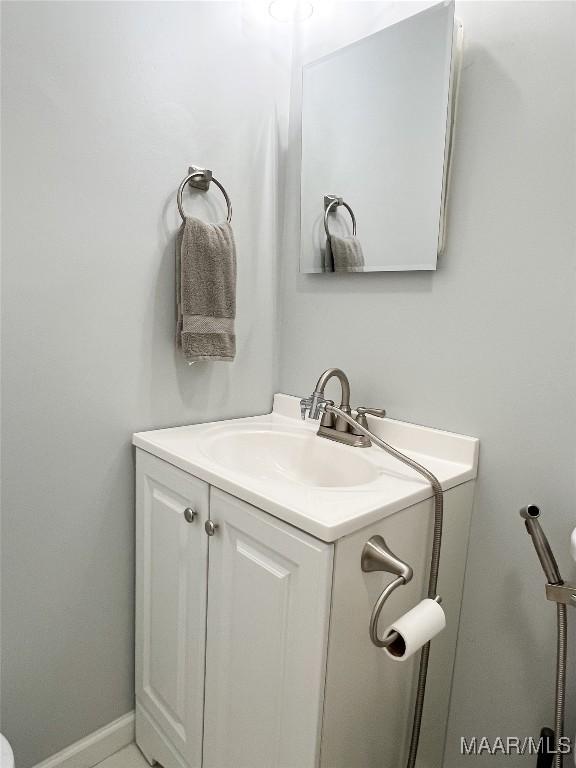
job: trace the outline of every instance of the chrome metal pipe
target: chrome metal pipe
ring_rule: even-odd
[[[565,699],[567,656],[567,605],[557,602],[557,638],[555,698],[555,737],[556,751],[553,764],[555,768],[563,768],[563,756],[557,748],[564,734],[565,722]],[[531,504],[524,507],[520,510],[520,515],[524,519],[526,528],[532,539],[533,544],[549,584],[554,585],[560,585],[564,583],[557,563],[548,540],[539,522],[540,510],[536,505]]]
[[[520,515],[524,519],[526,528],[532,539],[537,554],[547,579],[550,584],[561,584],[563,583],[557,562],[555,558],[548,540],[539,522],[540,510],[536,505],[531,504],[524,507],[520,510]]]

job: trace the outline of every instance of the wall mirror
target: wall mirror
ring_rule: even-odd
[[[444,209],[453,116],[454,73],[457,69],[459,26],[455,26],[453,0],[433,6],[303,67],[301,199],[301,272],[366,272],[392,270],[434,270],[443,245]]]

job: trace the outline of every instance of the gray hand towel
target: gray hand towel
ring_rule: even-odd
[[[327,271],[360,272],[364,271],[365,262],[361,246],[359,240],[354,236],[342,237],[335,235],[330,235],[326,242],[326,251],[325,260]]]
[[[212,224],[187,216],[179,231],[176,246],[176,272],[178,313],[177,330],[177,342],[187,362],[208,361],[233,361],[235,356],[235,335],[234,322],[236,310],[236,250],[232,229],[229,223]]]

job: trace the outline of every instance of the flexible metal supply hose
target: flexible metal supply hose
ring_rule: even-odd
[[[440,483],[434,474],[420,464],[399,451],[374,434],[368,429],[357,423],[353,417],[334,405],[326,404],[324,410],[338,415],[353,427],[355,431],[365,435],[376,445],[404,464],[410,467],[424,477],[431,484],[434,495],[434,527],[428,590],[428,597],[434,599],[437,595],[437,588],[443,529],[443,492]],[[415,768],[419,744],[430,654],[430,641],[422,649],[420,659],[412,732],[407,762],[407,768]],[[555,768],[561,768],[560,762]]]
[[[555,751],[553,763],[554,768],[563,768],[563,755],[560,751],[560,741],[564,735],[566,674],[567,658],[567,605],[557,602],[557,643],[555,709]],[[560,585],[564,584],[558,565],[548,540],[539,522],[540,510],[536,505],[530,504],[520,510],[520,516],[524,519],[526,528],[531,537],[534,546],[549,585]]]
[[[557,603],[557,654],[556,677],[555,733],[556,753],[554,759],[554,768],[562,768],[563,764],[563,756],[558,749],[561,738],[564,734],[565,704],[566,671],[567,659],[567,609],[566,605]]]

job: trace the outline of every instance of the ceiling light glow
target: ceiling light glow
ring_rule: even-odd
[[[303,21],[311,17],[314,11],[313,3],[305,0],[272,0],[268,8],[270,16],[279,21],[284,22],[298,22]]]

